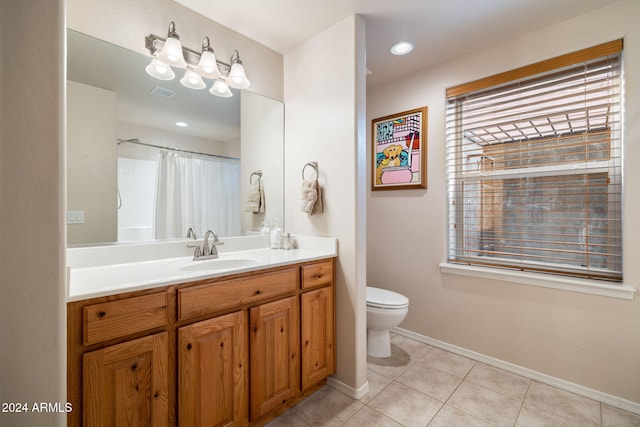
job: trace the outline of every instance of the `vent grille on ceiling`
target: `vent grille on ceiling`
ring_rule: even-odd
[[[174,96],[175,94],[176,93],[168,89],[156,86],[149,92],[151,93],[155,95],[156,95],[169,98]]]

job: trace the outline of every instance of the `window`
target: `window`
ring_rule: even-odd
[[[449,211],[448,262],[577,276],[618,281],[622,281],[622,131],[620,59],[622,39],[474,82],[447,89],[446,127]]]

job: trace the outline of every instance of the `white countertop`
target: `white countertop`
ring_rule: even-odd
[[[337,239],[302,236],[295,236],[298,248],[289,250],[271,249],[265,246],[266,239],[253,237],[243,238],[220,239],[230,250],[226,251],[219,245],[219,258],[215,260],[205,260],[193,261],[193,255],[184,256],[186,244],[198,244],[203,242],[190,240],[142,245],[115,245],[68,249],[68,302],[77,301],[97,297],[158,287],[258,270],[332,257],[337,255]],[[171,256],[175,247],[179,256]]]

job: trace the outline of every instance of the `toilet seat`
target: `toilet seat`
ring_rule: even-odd
[[[408,307],[409,301],[407,297],[398,293],[389,290],[366,286],[366,306],[385,309],[400,309]]]

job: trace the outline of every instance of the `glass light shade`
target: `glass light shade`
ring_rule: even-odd
[[[231,87],[240,89],[244,89],[250,86],[250,82],[247,78],[242,64],[238,62],[234,62],[230,70],[229,75],[227,79]]]
[[[183,77],[180,81],[182,85],[188,88],[197,90],[205,88],[205,83],[200,75],[193,71],[189,69],[187,69]]]
[[[184,58],[183,53],[181,42],[176,38],[172,37],[168,37],[165,42],[163,47],[157,56],[157,58],[173,66],[181,68],[186,68],[186,62]]]
[[[175,78],[175,74],[170,66],[159,60],[154,57],[151,62],[145,69],[148,74],[153,77],[160,80],[171,80]]]
[[[220,80],[215,80],[213,85],[209,91],[211,94],[222,97],[229,97],[233,96],[233,95],[228,85],[224,81]]]
[[[200,59],[195,69],[195,71],[204,77],[212,79],[217,79],[221,77],[221,74],[218,68],[215,56],[213,51],[208,50],[204,50],[201,55]]]

